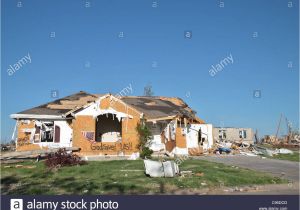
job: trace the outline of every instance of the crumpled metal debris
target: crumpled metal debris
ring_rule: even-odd
[[[256,146],[252,152],[256,154],[260,154],[268,156],[271,156],[279,154],[293,154],[293,151],[292,151],[288,149],[282,148],[274,150],[269,149],[257,146]]]
[[[179,168],[177,164],[173,161],[167,161],[163,162],[150,160],[144,160],[145,169],[145,173],[151,177],[175,177],[178,173],[179,175]]]

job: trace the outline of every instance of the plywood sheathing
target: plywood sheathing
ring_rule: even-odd
[[[112,102],[109,96],[102,99],[100,103],[100,108],[103,109],[113,108],[116,111],[125,113],[134,117],[131,119],[127,118],[123,118],[122,123],[122,141],[117,143],[113,142],[107,142],[103,143],[99,142],[92,142],[88,140],[82,135],[82,131],[93,131],[95,136],[96,130],[96,119],[91,116],[77,116],[73,121],[73,146],[81,148],[80,152],[78,154],[82,156],[91,155],[129,155],[135,152],[139,152],[137,147],[139,142],[139,137],[137,132],[136,127],[140,120],[140,113],[134,110],[129,108],[122,102],[116,101]]]
[[[76,100],[60,100],[59,103],[49,103],[47,106],[47,108],[52,109],[67,109],[67,110],[81,107],[86,104],[95,101],[97,98],[95,96],[87,95],[89,96],[84,96],[79,98]]]
[[[30,143],[30,139],[31,133],[24,132],[24,129],[31,129],[35,128],[35,124],[34,120],[30,120],[28,124],[23,122],[24,121],[19,121],[18,124],[18,134],[16,151],[25,151],[32,150],[41,149],[39,145]]]
[[[176,127],[176,147],[181,148],[186,148],[187,146],[186,141],[186,137],[182,132],[182,128],[178,127]]]

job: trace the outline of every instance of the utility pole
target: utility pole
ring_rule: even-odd
[[[290,143],[291,139],[292,135],[291,137],[292,127],[289,122],[286,116],[285,120],[286,118],[287,128],[287,143],[290,144],[291,142]]]
[[[281,113],[279,123],[278,124],[276,133],[275,140],[278,141],[278,140],[277,137],[278,139],[278,134],[281,122],[282,116],[282,115]]]

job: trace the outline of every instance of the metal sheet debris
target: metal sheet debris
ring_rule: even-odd
[[[179,168],[177,164],[173,161],[168,161],[162,162],[150,160],[144,160],[145,169],[145,173],[151,177],[175,177],[178,173],[179,175]]]

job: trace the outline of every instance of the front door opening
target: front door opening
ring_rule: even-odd
[[[96,120],[96,141],[99,142],[115,142],[121,140],[122,126],[122,121],[119,121],[115,114],[104,114],[103,115],[99,115]]]

